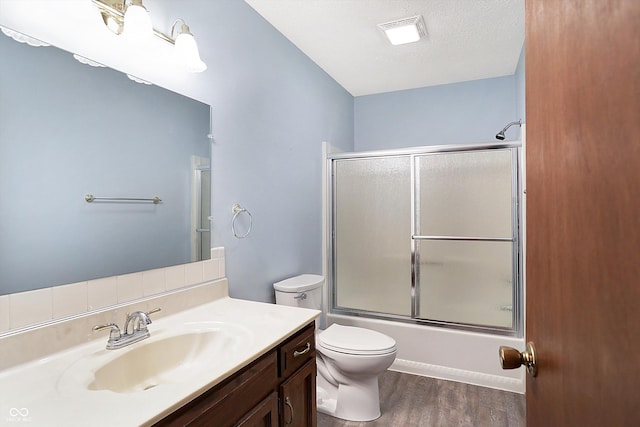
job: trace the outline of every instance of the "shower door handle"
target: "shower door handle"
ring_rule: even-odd
[[[505,346],[501,346],[499,349],[499,356],[502,368],[503,369],[514,369],[522,366],[526,366],[528,372],[535,378],[537,374],[537,370],[535,348],[533,342],[528,342],[525,351],[521,352],[513,348]]]

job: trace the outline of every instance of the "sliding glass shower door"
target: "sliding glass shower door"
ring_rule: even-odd
[[[334,294],[336,305],[350,309],[404,315],[411,315],[411,258],[409,237],[411,232],[410,157],[398,157],[348,159],[336,163],[334,170],[334,228],[335,244],[334,279],[337,283]]]
[[[332,159],[332,247],[330,284],[331,310],[336,313],[363,315],[513,334],[520,332],[518,170],[518,148],[514,146],[492,146],[483,147],[431,147],[403,152],[339,155]]]
[[[415,317],[430,320],[511,328],[514,290],[514,245],[516,241],[515,200],[516,195],[513,165],[517,159],[511,149],[421,155],[415,156],[415,228],[413,237],[415,256]]]

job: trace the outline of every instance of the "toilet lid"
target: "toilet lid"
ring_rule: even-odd
[[[354,354],[383,354],[392,352],[396,350],[396,344],[395,340],[388,336],[378,332],[364,328],[347,326],[337,324],[333,324],[318,335],[318,344],[323,347],[332,350],[343,353]]]

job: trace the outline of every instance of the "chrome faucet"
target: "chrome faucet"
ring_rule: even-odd
[[[152,323],[150,314],[155,313],[161,310],[159,307],[148,312],[138,311],[128,314],[125,322],[123,331],[121,331],[117,324],[111,323],[104,325],[97,325],[92,328],[93,332],[109,328],[110,330],[110,336],[106,346],[107,350],[119,349],[148,338],[150,334],[146,326]],[[131,324],[131,333],[129,333],[129,327]]]

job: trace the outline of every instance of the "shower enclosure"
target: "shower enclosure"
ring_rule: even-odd
[[[380,318],[498,334],[520,336],[522,329],[520,218],[520,148],[518,143],[464,146],[435,146],[409,150],[329,155],[331,174],[331,220],[329,296],[331,313]]]
[[[192,205],[191,260],[196,261],[207,260],[211,258],[211,235],[210,231],[211,189],[211,171],[209,159],[204,157],[192,156]]]

